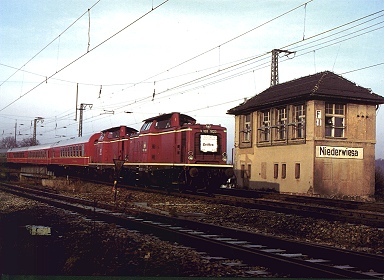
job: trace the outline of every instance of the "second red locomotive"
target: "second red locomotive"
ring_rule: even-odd
[[[46,165],[49,170],[58,174],[85,173],[95,176],[104,176],[113,177],[116,173],[117,162],[123,165],[118,175],[127,182],[142,185],[172,186],[182,189],[195,189],[202,186],[212,189],[226,183],[227,178],[232,176],[232,166],[227,164],[226,137],[226,128],[219,125],[199,124],[190,116],[174,112],[147,119],[139,131],[126,126],[114,127],[88,137],[58,142],[50,146],[45,145],[23,148],[10,149],[7,154],[7,162],[25,165]]]

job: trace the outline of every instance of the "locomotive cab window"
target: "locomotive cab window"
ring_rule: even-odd
[[[171,120],[167,119],[169,120],[164,120],[158,121],[156,122],[155,127],[157,129],[163,129],[170,128],[171,126]]]
[[[145,131],[149,130],[152,124],[152,120],[151,122],[148,122],[144,123],[140,130],[141,131]]]

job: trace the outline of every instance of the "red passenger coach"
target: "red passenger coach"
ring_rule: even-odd
[[[51,157],[50,145],[38,145],[40,146],[35,146],[15,148],[8,150],[7,155],[7,162],[12,163],[21,164],[25,163],[29,163],[33,165],[46,165],[50,164],[50,155]]]
[[[51,160],[51,165],[70,166],[88,166],[92,162],[96,160],[96,151],[95,146],[100,136],[100,133],[97,133],[90,136],[86,136],[57,142],[51,146],[52,151]]]
[[[27,163],[28,161],[28,147],[24,147],[20,148],[13,148],[8,150],[7,153],[7,161],[8,163],[19,164]]]

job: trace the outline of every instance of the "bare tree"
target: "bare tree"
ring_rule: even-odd
[[[34,140],[31,136],[31,138],[26,138],[18,142],[19,147],[26,147],[31,146],[38,145],[40,144],[38,140],[36,140],[36,144],[35,145]]]
[[[2,138],[0,141],[0,148],[7,149],[13,148],[18,146],[17,145],[17,144],[14,137],[8,136],[9,137]]]

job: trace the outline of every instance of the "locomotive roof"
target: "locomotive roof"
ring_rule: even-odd
[[[171,115],[178,114],[180,119],[181,120],[186,120],[194,122],[196,121],[195,119],[187,115],[179,113],[180,112],[173,112],[171,113],[163,114],[155,117],[149,118],[144,120],[144,122],[147,122],[155,120],[159,121],[164,120],[170,119],[173,116]]]
[[[52,147],[67,146],[67,145],[80,144],[85,143],[89,141],[91,137],[97,134],[100,135],[100,132],[89,135],[75,138],[59,141],[51,145]]]
[[[116,126],[118,127],[107,128],[109,129],[102,130],[102,132],[112,131],[121,130],[119,129],[123,126]],[[135,129],[130,127],[125,126],[126,128],[126,132],[129,133],[135,133],[139,131]]]
[[[34,146],[23,147],[13,148],[9,149],[8,152],[19,152],[28,151],[41,150],[56,147],[71,145],[76,144],[80,144],[88,142],[92,136],[96,135],[94,134],[90,135],[89,135],[66,140],[59,141],[54,143],[38,145]],[[97,133],[95,134],[99,134],[101,133]]]
[[[276,85],[267,89],[243,103],[229,110],[228,114],[236,115],[250,112],[275,106],[283,105],[289,103],[310,100],[324,100],[338,102],[348,102],[360,104],[371,104],[376,105],[384,103],[384,97],[373,93],[370,89],[364,88],[330,71],[325,71]]]
[[[42,150],[50,148],[53,145],[51,144],[44,144],[40,145],[32,146],[22,147],[12,148],[7,151],[9,152],[20,152],[27,151]]]

